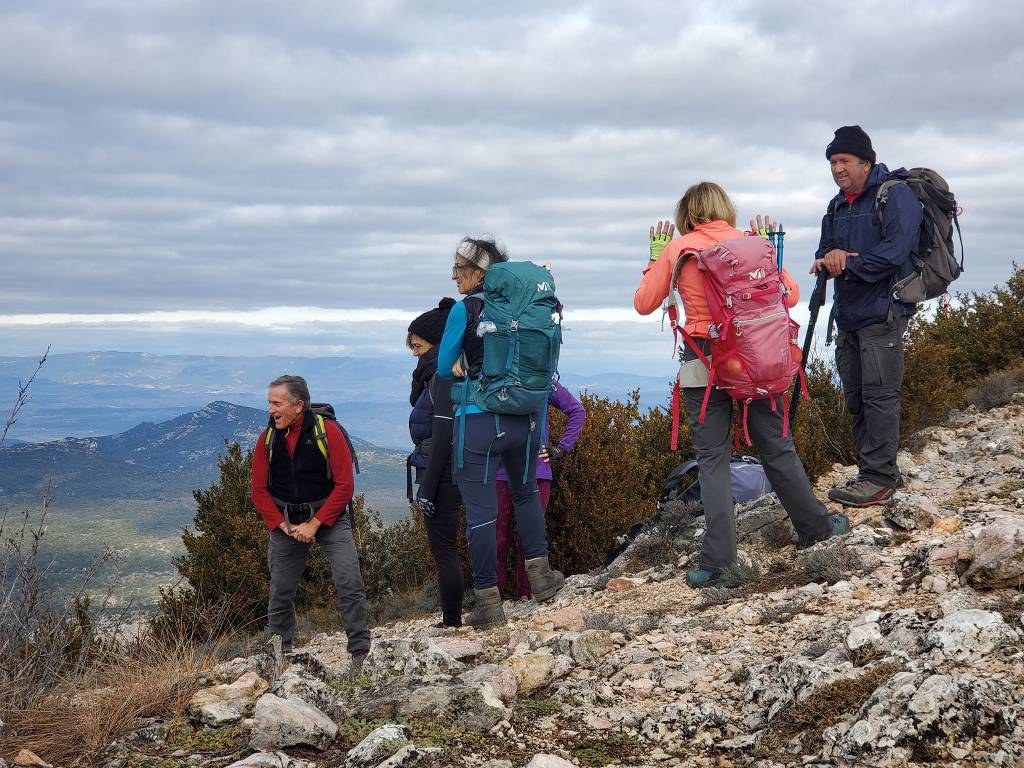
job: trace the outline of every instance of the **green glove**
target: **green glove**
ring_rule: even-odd
[[[651,237],[650,248],[650,261],[652,262],[656,261],[671,240],[671,235],[668,233],[664,233],[660,234],[656,234]]]

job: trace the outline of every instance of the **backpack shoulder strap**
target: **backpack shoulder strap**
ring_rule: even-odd
[[[327,472],[328,480],[333,480],[333,474],[330,462],[329,451],[329,445],[323,415],[318,413],[314,416],[314,436],[317,447],[327,463]]]
[[[886,179],[880,186],[875,198],[874,208],[877,220],[880,226],[883,222],[883,209],[888,200],[890,192],[895,185],[908,184],[904,180],[896,178]]]

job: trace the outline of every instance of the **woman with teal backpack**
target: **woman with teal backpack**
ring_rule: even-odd
[[[483,310],[483,280],[491,265],[508,261],[508,257],[492,240],[464,237],[456,252],[452,278],[465,298],[451,309],[439,348],[437,374],[456,383],[452,386],[456,423],[453,451],[453,475],[462,495],[467,515],[467,535],[474,580],[475,606],[466,623],[479,629],[506,622],[497,583],[496,528],[498,506],[495,474],[500,463],[508,472],[515,513],[524,553],[528,578],[537,601],[552,599],[564,582],[564,575],[550,567],[544,518],[535,475],[543,427],[540,416],[490,412],[467,394],[477,386],[483,369],[484,341],[478,330]]]

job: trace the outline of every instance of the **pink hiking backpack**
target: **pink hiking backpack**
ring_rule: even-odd
[[[802,353],[797,340],[799,327],[789,316],[789,290],[781,280],[775,248],[763,237],[747,236],[723,241],[701,251],[684,251],[674,266],[670,287],[671,305],[668,310],[675,338],[679,335],[709,370],[709,375],[699,419],[703,424],[712,387],[717,386],[735,400],[743,403],[742,428],[747,444],[751,443],[747,426],[748,405],[753,400],[770,398],[774,412],[778,397],[783,397],[783,437],[788,434],[788,396],[794,375],[799,375],[803,397],[808,398],[805,375],[801,365]],[[712,320],[710,328],[710,361],[683,326],[683,312],[676,282],[684,263],[690,257],[696,258]],[[672,400],[672,451],[678,444],[680,385],[677,377]]]

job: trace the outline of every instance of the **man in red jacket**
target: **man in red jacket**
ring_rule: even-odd
[[[295,626],[294,601],[300,578],[304,571],[310,544],[316,540],[331,564],[341,619],[347,635],[347,649],[352,658],[351,675],[359,674],[370,644],[365,593],[352,531],[352,522],[345,510],[354,493],[351,452],[340,428],[334,420],[322,419],[327,439],[327,457],[323,455],[316,437],[317,417],[309,410],[310,394],[304,378],[285,374],[270,383],[268,391],[268,409],[272,422],[257,440],[252,461],[252,500],[271,532],[268,548],[270,587],[267,633],[280,635],[285,652],[291,649]],[[268,446],[268,430],[273,432]]]

